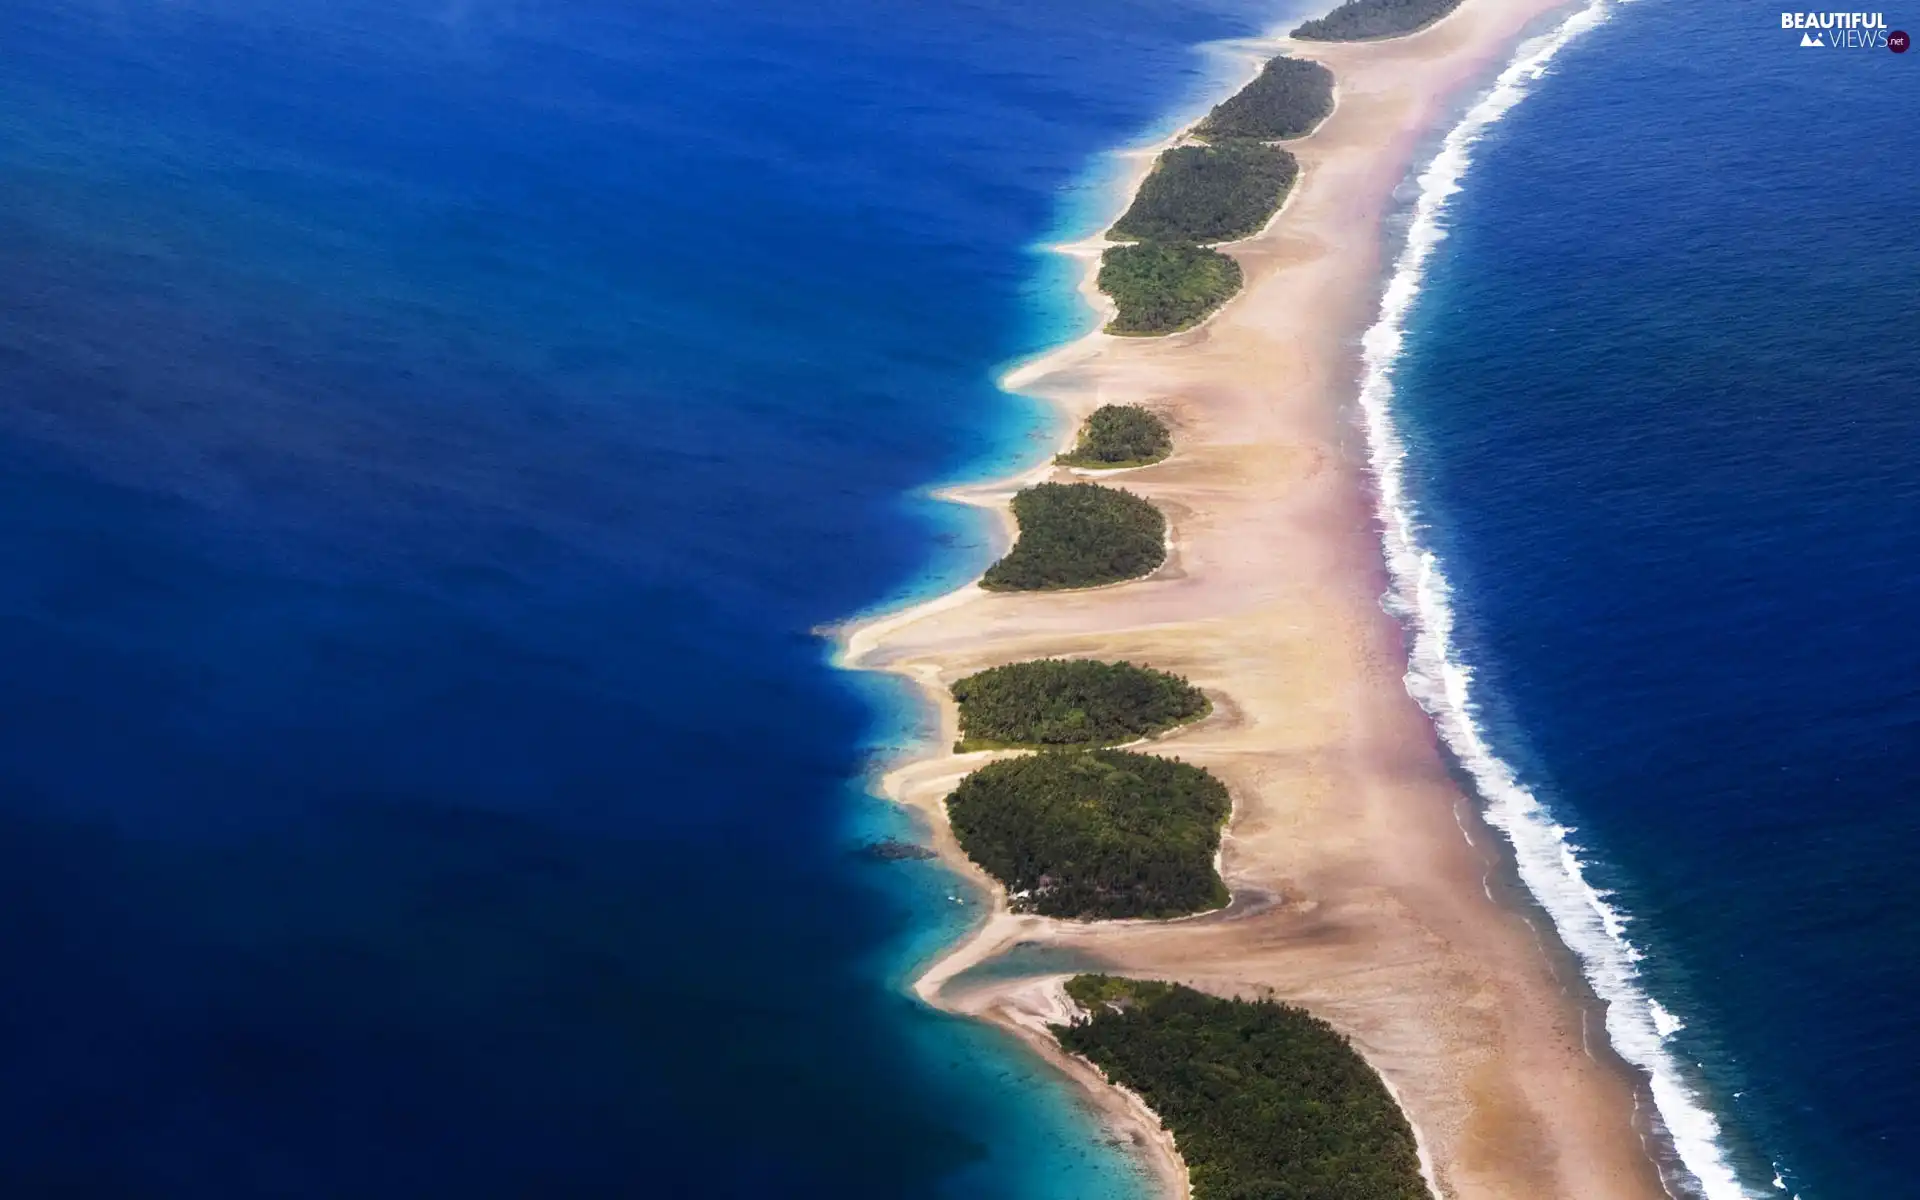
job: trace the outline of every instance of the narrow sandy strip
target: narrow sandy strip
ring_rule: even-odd
[[[1000,1022],[1081,1083],[1113,1127],[1138,1145],[1169,1195],[1186,1195],[1186,1174],[1168,1138],[1138,1102],[1059,1050],[1043,1029],[1064,1010],[1057,979],[969,978],[967,971],[1019,942],[1070,948],[1132,975],[1176,980],[1222,995],[1273,995],[1305,1006],[1345,1031],[1388,1080],[1418,1129],[1438,1193],[1459,1198],[1641,1200],[1668,1195],[1648,1150],[1637,1081],[1606,1048],[1583,981],[1515,888],[1493,837],[1447,771],[1427,717],[1406,694],[1402,633],[1378,605],[1386,583],[1372,511],[1364,441],[1354,421],[1358,337],[1378,307],[1385,216],[1422,143],[1498,72],[1524,33],[1564,7],[1564,0],[1468,0],[1454,15],[1416,36],[1376,44],[1273,44],[1271,49],[1325,61],[1339,81],[1336,112],[1309,137],[1290,143],[1302,173],[1283,215],[1258,236],[1228,248],[1245,268],[1246,290],[1201,328],[1165,339],[1086,338],[1014,373],[1007,384],[1057,403],[1071,426],[1100,403],[1148,403],[1175,426],[1176,454],[1123,480],[1169,515],[1174,553],[1148,580],[1078,593],[1002,594],[969,587],[843,632],[842,663],[906,675],[940,708],[941,730],[925,754],[887,774],[883,792],[926,813],[943,857],[994,897],[994,914],[915,984],[930,1004]],[[1155,745],[1220,775],[1236,799],[1221,861],[1236,902],[1223,913],[1183,921],[1082,924],[1008,914],[1003,894],[957,851],[942,803],[960,777],[995,755],[951,753],[958,724],[946,685],[992,665],[1046,655],[1123,657],[1186,675],[1210,694],[1215,715]],[[957,491],[952,498],[1002,511],[1016,487],[1057,473],[1043,466],[1020,478]]]

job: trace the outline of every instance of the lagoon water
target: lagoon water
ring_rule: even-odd
[[[0,14],[0,855],[0,1191],[10,1196],[931,1196],[1122,1200],[1139,1182],[1061,1085],[999,1036],[911,1002],[900,981],[969,919],[971,899],[928,864],[876,865],[852,853],[865,837],[913,832],[862,791],[862,772],[919,720],[900,694],[832,670],[815,626],[967,577],[988,553],[979,524],[911,497],[931,481],[999,472],[1038,453],[1045,415],[993,388],[995,368],[1084,326],[1066,263],[1035,248],[1087,203],[1100,154],[1174,117],[1222,68],[1197,45],[1258,30],[1250,4],[752,2],[16,0]]]
[[[914,497],[931,481],[996,474],[1043,451],[1046,415],[992,387],[997,367],[1086,328],[1068,263],[1035,247],[1104,216],[1104,151],[1174,123],[1226,68],[1197,45],[1256,32],[1283,13],[1239,0],[1129,3],[366,0],[14,0],[0,20],[0,870],[0,1190],[18,1196],[821,1196],[1132,1200],[1140,1182],[1059,1084],[997,1035],[918,1007],[900,983],[971,918],[973,899],[928,864],[873,864],[852,852],[864,839],[914,831],[861,789],[869,763],[912,738],[919,716],[897,689],[832,671],[816,625],[963,580],[991,553],[977,522]],[[1442,570],[1477,734],[1570,836],[1634,950],[1634,1004],[1730,1177],[1717,1193],[1850,1200],[1917,1195],[1900,1141],[1920,1109],[1908,1000],[1916,990],[1920,657],[1903,633],[1920,566],[1920,399],[1908,361],[1916,295],[1920,60],[1800,49],[1771,17],[1636,0],[1563,49],[1523,103],[1484,130],[1411,309],[1393,404],[1420,539]]]

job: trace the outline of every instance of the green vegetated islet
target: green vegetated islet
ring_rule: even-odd
[[[1263,143],[1306,134],[1332,110],[1332,73],[1317,63],[1282,57],[1269,61],[1252,83],[1216,107],[1194,132],[1208,144],[1176,147],[1164,153],[1109,236],[1132,243],[1104,251],[1096,284],[1116,303],[1117,315],[1106,327],[1109,334],[1161,336],[1194,327],[1241,289],[1244,273],[1233,258],[1201,244],[1239,239],[1257,232],[1275,214],[1298,175],[1298,164],[1289,152]]]
[[[1334,41],[1354,41],[1387,38],[1415,32],[1441,19],[1459,6],[1460,0],[1348,0],[1325,16],[1304,23],[1293,31],[1293,36],[1305,40]]]
[[[1214,855],[1231,806],[1226,787],[1206,770],[1172,759],[1106,749],[1046,752],[993,762],[964,778],[948,799],[949,819],[961,847],[972,860],[1007,887],[1012,909],[1075,919],[1167,918],[1217,908],[1227,903],[1228,893],[1214,866]]]
[[[959,706],[961,751],[1012,746],[1042,748],[1105,746],[1150,736],[1205,715],[1211,706],[1203,693],[1179,676],[1122,661],[1043,659],[997,666],[956,681],[950,689]]]
[[[1017,492],[1011,506],[1020,531],[1013,549],[987,570],[980,583],[989,590],[1048,590],[1096,586],[1141,577],[1160,567],[1165,558],[1165,518],[1152,504],[1129,492],[1091,483],[1043,483]]]
[[[1083,424],[1077,444],[1071,452],[1056,457],[1058,465],[1102,469],[1142,466],[1162,460],[1172,451],[1172,439],[1168,426],[1157,416],[1139,405],[1105,405],[1094,410]]]
[[[1333,109],[1333,75],[1324,65],[1306,60],[1280,56],[1268,62],[1253,82],[1215,107],[1194,132],[1211,141],[1237,138],[1270,140],[1298,137],[1314,129]]]
[[[1298,173],[1297,162],[1288,151],[1256,142],[1233,141],[1220,145],[1184,145],[1165,151],[1140,187],[1132,204],[1108,234],[1113,240],[1159,242],[1216,242],[1244,238],[1261,230],[1279,208]]]
[[[1181,331],[1199,323],[1239,290],[1244,277],[1239,263],[1218,251],[1190,244],[1146,242],[1112,247],[1103,252],[1096,285],[1114,301],[1118,312],[1106,328],[1109,333],[1128,335],[1159,335]]]
[[[1221,999],[1178,985],[1085,974],[1067,982],[1069,993],[1091,1016],[1053,1029],[1063,1047],[1092,1061],[1113,1081],[1138,1093],[1171,1131],[1189,1171],[1195,1200],[1430,1200],[1410,1125],[1380,1078],[1340,1033],[1303,1010],[1272,1002]]]

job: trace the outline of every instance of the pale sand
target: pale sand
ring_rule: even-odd
[[[1168,564],[1148,580],[1072,594],[990,594],[973,587],[845,632],[844,663],[909,675],[941,706],[939,742],[883,781],[886,793],[925,812],[946,859],[995,897],[995,915],[915,985],[930,1003],[1001,1022],[1082,1083],[1114,1127],[1137,1142],[1171,1195],[1186,1195],[1185,1171],[1150,1113],[1058,1049],[1043,1028],[1065,1012],[1057,980],[970,981],[962,972],[1021,940],[1073,948],[1128,974],[1178,980],[1223,995],[1273,995],[1305,1006],[1347,1032],[1393,1087],[1418,1130],[1436,1190],[1446,1198],[1646,1198],[1666,1195],[1637,1119],[1641,1089],[1609,1050],[1564,953],[1512,897],[1494,840],[1444,767],[1429,720],[1405,692],[1402,633],[1378,606],[1386,585],[1354,405],[1358,335],[1378,309],[1383,217],[1418,148],[1506,59],[1524,30],[1564,0],[1470,0],[1454,16],[1411,38],[1359,45],[1274,45],[1328,63],[1338,78],[1337,110],[1317,132],[1292,144],[1304,170],[1292,198],[1268,231],[1230,250],[1246,267],[1247,289],[1201,329],[1164,339],[1088,338],[1018,373],[1012,383],[1057,403],[1071,424],[1102,402],[1144,402],[1166,413],[1176,431],[1176,455],[1123,478],[1168,513],[1174,538]],[[985,666],[1047,655],[1128,658],[1187,675],[1214,699],[1212,717],[1159,740],[1164,750],[1217,772],[1236,798],[1221,861],[1236,900],[1228,912],[1176,922],[1068,923],[1006,913],[1002,894],[957,852],[942,807],[954,782],[993,754],[950,754],[957,721],[945,685]],[[1043,466],[1025,478],[956,492],[956,499],[1001,509],[1017,485],[1055,474]]]

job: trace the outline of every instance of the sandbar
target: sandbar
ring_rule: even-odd
[[[1168,563],[1148,579],[1075,593],[989,593],[974,587],[841,631],[843,665],[901,673],[919,684],[941,715],[936,740],[880,781],[886,795],[924,811],[942,857],[994,899],[991,915],[914,985],[928,1003],[1003,1024],[1072,1076],[1174,1197],[1188,1194],[1184,1166],[1150,1112],[1057,1047],[1043,1029],[1067,1011],[1057,979],[966,972],[1019,942],[1068,948],[1119,973],[1180,982],[1221,995],[1271,996],[1304,1006],[1345,1032],[1388,1081],[1416,1128],[1435,1192],[1449,1198],[1644,1200],[1668,1195],[1659,1163],[1667,1160],[1643,1083],[1609,1049],[1590,991],[1512,874],[1504,849],[1448,767],[1430,720],[1406,692],[1404,632],[1379,604],[1387,588],[1363,433],[1356,414],[1360,334],[1378,313],[1387,236],[1383,224],[1420,154],[1508,60],[1521,39],[1567,12],[1563,0],[1468,0],[1448,18],[1411,37],[1351,45],[1270,40],[1255,49],[1322,60],[1336,73],[1335,112],[1309,136],[1288,143],[1302,170],[1288,203],[1262,233],[1225,248],[1244,266],[1246,289],[1196,330],[1157,339],[1092,335],[1013,373],[1006,384],[1059,406],[1068,443],[1084,414],[1103,403],[1148,403],[1173,425],[1174,455],[1115,480],[1163,508],[1172,530]],[[1076,923],[1008,913],[1000,890],[960,854],[944,821],[943,800],[958,779],[994,754],[952,754],[958,721],[946,685],[984,667],[1041,656],[1121,657],[1185,675],[1214,700],[1208,718],[1157,739],[1152,749],[1207,767],[1227,783],[1236,801],[1220,859],[1235,900],[1224,912],[1173,922]],[[1073,474],[1043,465],[1020,477],[956,490],[951,498],[1001,511],[1019,485]]]

